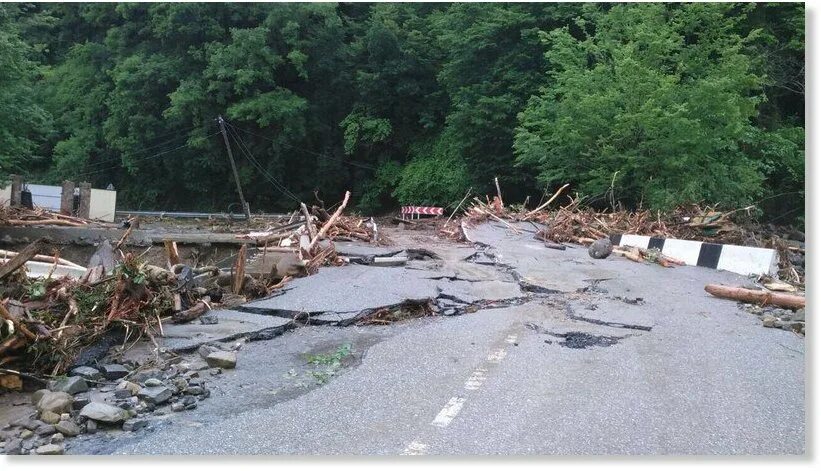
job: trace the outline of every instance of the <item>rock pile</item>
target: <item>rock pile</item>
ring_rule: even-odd
[[[773,306],[760,306],[756,304],[752,304],[740,303],[743,309],[744,309],[760,318],[764,327],[782,329],[805,335],[805,309],[792,310],[780,308]]]
[[[68,376],[50,382],[47,389],[35,390],[30,399],[38,412],[28,417],[6,424],[0,431],[0,450],[9,455],[20,454],[55,455],[64,454],[66,438],[86,433],[95,433],[102,430],[132,432],[152,426],[152,415],[195,409],[199,402],[209,397],[210,393],[203,375],[212,376],[221,373],[222,368],[233,368],[236,364],[236,352],[209,347],[203,356],[206,361],[184,362],[178,358],[162,367],[131,370],[120,364],[101,365],[97,368],[83,366],[71,370]]]

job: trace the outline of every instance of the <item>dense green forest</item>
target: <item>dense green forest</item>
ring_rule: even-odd
[[[627,207],[669,208],[684,202],[718,203],[730,207],[757,202],[767,219],[782,222],[804,215],[804,4],[735,3],[617,4],[547,3],[509,4],[457,3],[329,4],[137,3],[11,4],[0,4],[0,179],[17,171],[33,181],[86,180],[101,188],[111,183],[119,190],[119,208],[224,211],[237,199],[217,116],[224,116],[246,194],[253,211],[293,210],[296,200],[334,202],[349,188],[360,210],[379,212],[404,203],[447,205],[459,200],[471,188],[478,194],[495,192],[493,178],[498,176],[507,202],[535,201],[566,181],[593,206],[618,201]]]

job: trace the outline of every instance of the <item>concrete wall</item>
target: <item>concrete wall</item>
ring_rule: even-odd
[[[90,218],[110,222],[114,221],[116,206],[116,191],[91,188],[90,214]],[[60,205],[62,188],[60,186],[28,184],[28,189],[32,192],[33,205],[56,212],[60,212]],[[11,185],[5,187],[0,189],[0,206],[8,206],[11,195]]]
[[[113,222],[114,220],[116,207],[116,191],[91,188],[90,210],[89,214],[91,219],[101,220],[109,222]]]

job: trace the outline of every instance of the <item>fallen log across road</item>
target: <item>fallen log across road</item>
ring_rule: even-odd
[[[717,297],[736,300],[751,303],[756,303],[764,305],[772,305],[786,308],[797,309],[805,308],[806,301],[803,296],[792,295],[788,294],[753,290],[738,287],[734,287],[711,284],[705,285],[705,291]]]

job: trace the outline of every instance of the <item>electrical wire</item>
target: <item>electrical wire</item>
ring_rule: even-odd
[[[249,149],[240,136],[229,125],[229,136],[233,138],[241,152],[245,156],[267,181],[283,194],[297,203],[301,203],[301,200],[283,184],[280,182],[263,167],[261,163],[254,158]]]
[[[139,162],[155,158],[190,146],[191,145],[187,143],[175,148],[170,149],[145,157],[138,159],[130,160],[129,163]],[[75,174],[76,177],[82,177],[96,174],[104,172],[110,170],[124,167],[121,165],[116,165],[83,173]],[[214,133],[206,136],[206,138],[212,137],[218,135],[219,131]]]
[[[377,168],[369,165],[346,161],[323,153],[319,153],[293,145],[276,141],[269,137],[258,134],[236,126],[225,121],[230,126],[238,130],[257,137],[270,141],[282,146],[297,150],[323,158],[336,161],[345,164],[365,169],[376,171]]]

